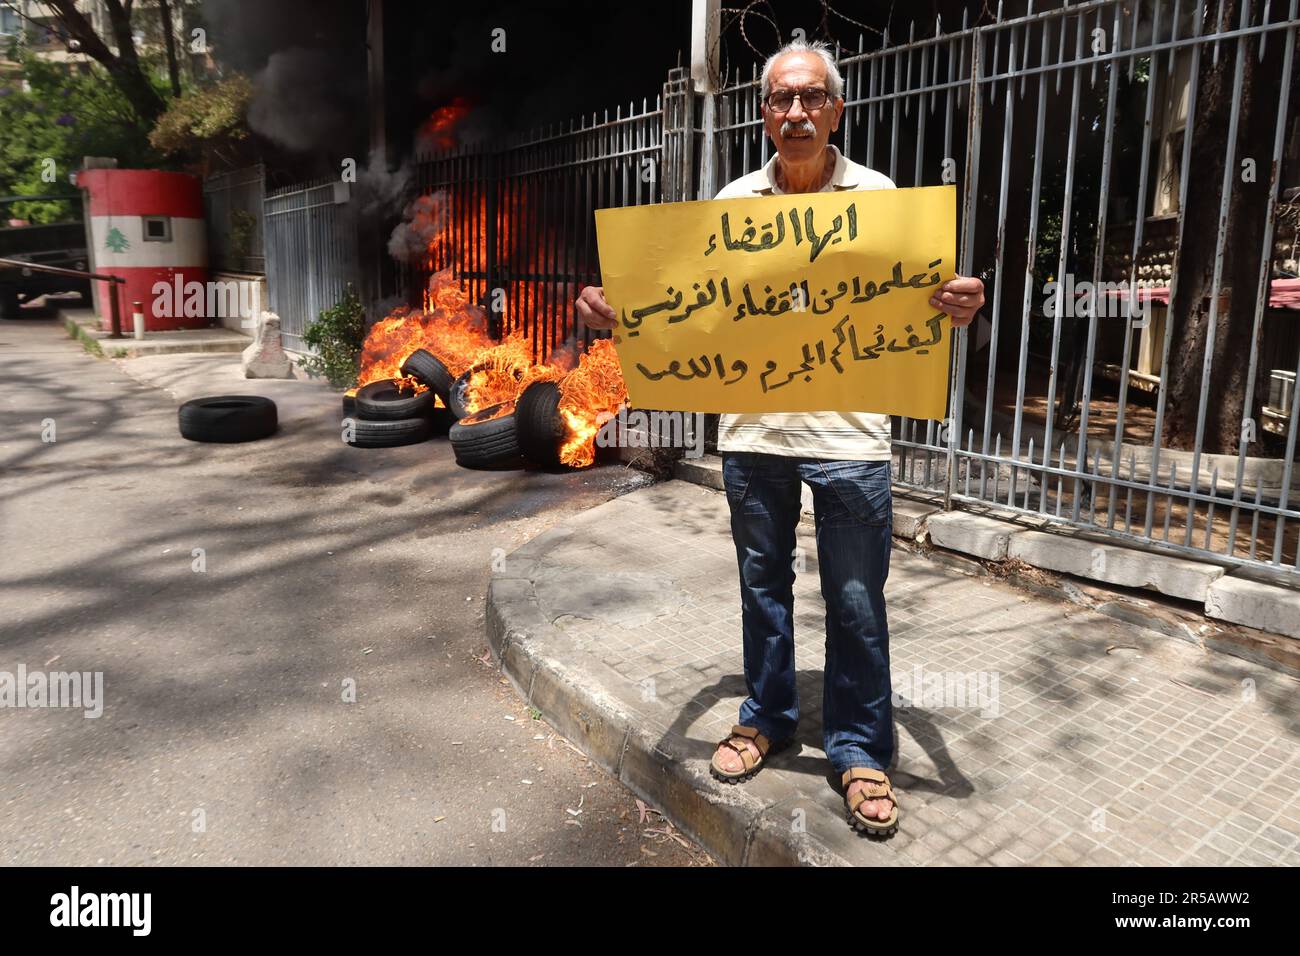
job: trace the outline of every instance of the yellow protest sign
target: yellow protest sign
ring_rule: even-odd
[[[955,186],[779,195],[606,209],[595,212],[605,297],[618,316],[615,341],[631,405],[642,408],[704,412],[861,411],[942,420],[946,407],[951,320],[927,303],[940,284],[955,276]]]

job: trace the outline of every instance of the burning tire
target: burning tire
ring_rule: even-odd
[[[433,426],[428,416],[414,418],[381,420],[353,419],[353,428],[352,439],[346,443],[353,447],[370,448],[395,447],[418,443],[427,440],[433,432]]]
[[[454,377],[444,363],[427,350],[419,349],[410,355],[403,363],[400,370],[404,376],[413,376],[426,386],[446,403],[453,384]]]
[[[546,467],[557,467],[561,466],[560,449],[566,430],[558,408],[561,396],[558,384],[553,381],[539,381],[529,385],[518,398],[515,414],[518,441],[522,454],[534,463]]]
[[[356,413],[356,402],[355,395],[344,394],[342,397],[342,412],[345,417],[353,417]]]
[[[388,421],[428,417],[434,409],[434,393],[432,388],[418,394],[402,394],[394,380],[385,380],[367,384],[358,390],[355,397],[356,414],[359,418],[371,421]]]
[[[272,400],[261,396],[227,395],[201,398],[185,402],[178,409],[179,433],[188,440],[215,443],[237,443],[257,440],[270,436],[278,427],[277,407]]]
[[[455,379],[449,391],[446,401],[449,408],[454,417],[458,420],[470,414],[468,406],[468,394],[470,379],[475,369],[470,369]]]
[[[464,417],[451,427],[449,437],[457,464],[471,468],[491,468],[518,464],[521,456],[516,426],[515,402],[506,402],[491,406]]]

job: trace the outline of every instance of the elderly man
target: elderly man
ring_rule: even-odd
[[[748,695],[740,707],[738,723],[715,752],[710,769],[717,778],[735,783],[756,774],[768,754],[793,740],[799,715],[793,636],[793,555],[801,509],[800,481],[812,488],[821,588],[826,607],[822,730],[825,751],[840,780],[851,825],[870,834],[887,835],[897,829],[898,803],[886,773],[895,755],[884,587],[888,572],[892,529],[890,424],[887,416],[865,412],[722,414],[718,442],[740,574],[744,666]],[[805,192],[895,188],[890,178],[849,160],[828,140],[838,128],[844,108],[842,78],[826,44],[797,42],[785,46],[765,62],[761,85],[763,122],[777,152],[764,168],[727,184],[716,199]],[[959,326],[968,324],[984,303],[983,284],[978,278],[958,277],[944,284],[929,302]],[[592,328],[614,329],[617,317],[598,286],[583,289],[575,307],[582,321]]]

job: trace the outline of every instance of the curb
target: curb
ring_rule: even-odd
[[[111,338],[104,334],[95,335],[98,330],[98,318],[79,318],[60,310],[56,316],[71,337],[81,342],[88,351],[101,357],[114,358],[133,358],[147,356],[186,354],[239,354],[254,340],[248,336],[241,336],[238,340],[227,337],[197,341],[178,339],[174,341],[167,341],[154,338],[141,342],[128,335],[118,339]]]
[[[487,635],[502,671],[528,705],[536,709],[555,730],[578,747],[589,759],[662,813],[721,863],[738,866],[853,866],[810,832],[797,833],[775,821],[781,805],[762,801],[743,787],[722,784],[677,754],[664,751],[661,742],[615,700],[599,691],[603,679],[623,679],[600,663],[576,652],[567,636],[547,618],[536,597],[531,577],[540,557],[573,532],[563,527],[545,531],[506,558],[509,572],[493,577],[489,585],[486,606]],[[759,791],[760,777],[749,786]]]
[[[80,343],[90,353],[98,357],[105,357],[104,351],[98,340],[89,334],[82,325],[72,318],[65,316],[60,313],[60,317],[69,336]]]

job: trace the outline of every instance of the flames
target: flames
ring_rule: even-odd
[[[488,335],[485,310],[471,303],[449,268],[432,275],[426,293],[424,310],[401,306],[373,325],[364,342],[357,387],[379,380],[400,379],[400,387],[423,391],[426,387],[401,375],[401,364],[414,352],[422,348],[439,358],[454,377],[469,372],[466,404],[471,413],[515,399],[530,385],[539,381],[558,381],[561,395],[559,411],[569,433],[561,446],[560,460],[571,467],[587,467],[594,462],[594,442],[602,412],[613,414],[626,399],[626,390],[614,349],[610,340],[598,340],[575,363],[572,352],[558,348],[543,362],[534,361],[534,342],[520,330],[497,342]]]
[[[573,366],[572,360],[564,361],[563,357],[544,363],[534,363],[532,359],[533,350],[531,340],[521,332],[513,332],[501,342],[483,352],[472,367],[469,382],[467,403],[471,411],[514,399],[532,383],[540,381],[559,381]]]
[[[529,385],[541,381],[558,381],[561,396],[559,412],[568,432],[561,446],[560,461],[576,468],[594,463],[594,440],[604,413],[614,414],[626,400],[626,389],[611,341],[599,340],[582,356],[560,347],[540,362],[534,358],[543,352],[523,331],[514,331],[499,341],[490,336],[486,312],[471,297],[490,294],[480,279],[469,279],[469,290],[454,276],[452,264],[469,273],[484,271],[489,257],[488,234],[489,217],[494,235],[494,252],[511,270],[524,274],[536,272],[531,263],[517,261],[513,223],[528,221],[528,195],[523,187],[513,189],[489,211],[485,194],[458,197],[459,213],[444,190],[419,197],[407,207],[406,220],[394,230],[389,252],[404,262],[420,262],[432,273],[419,308],[399,307],[371,327],[363,347],[357,387],[379,380],[401,378],[400,365],[415,351],[422,348],[439,358],[454,378],[469,373],[465,399],[470,413],[515,400]],[[468,101],[459,97],[434,111],[417,132],[416,145],[419,152],[453,149],[459,141],[458,125],[470,111]],[[555,301],[570,301],[576,290],[564,282],[549,291]],[[523,287],[518,293],[540,308],[539,288]],[[402,384],[425,388],[408,378]],[[509,328],[502,313],[500,328]]]
[[[611,339],[593,341],[588,351],[582,355],[577,368],[558,382],[561,394],[559,409],[569,433],[561,448],[560,462],[573,467],[585,467],[594,463],[594,442],[601,420],[617,413],[620,405],[626,401],[627,393],[615,350]]]
[[[371,327],[363,345],[357,387],[381,380],[397,378],[401,390],[412,388],[418,393],[427,387],[401,374],[401,366],[412,353],[422,348],[439,358],[454,376],[467,370],[478,354],[492,345],[482,310],[472,306],[447,269],[431,277],[426,301],[431,307],[424,310],[399,307]]]
[[[469,103],[462,97],[456,97],[452,102],[436,109],[431,115],[419,128],[416,135],[416,151],[448,150],[455,147],[458,141],[455,128],[469,112]]]

